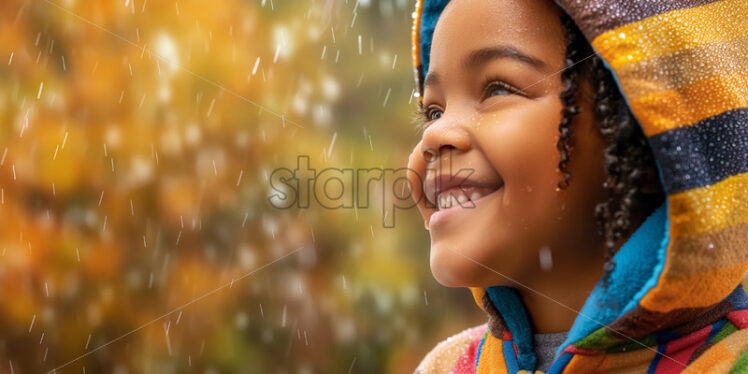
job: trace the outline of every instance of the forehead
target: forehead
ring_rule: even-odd
[[[440,70],[450,63],[456,63],[472,51],[496,45],[508,45],[539,58],[554,67],[562,65],[565,48],[564,32],[560,20],[560,10],[549,0],[451,0],[440,16],[435,27],[431,49],[430,71]]]

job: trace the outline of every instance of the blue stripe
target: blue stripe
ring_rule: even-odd
[[[560,355],[567,347],[581,340],[598,329],[611,323],[617,318],[637,306],[639,301],[656,285],[665,263],[665,256],[668,240],[667,230],[668,226],[668,205],[666,200],[634,232],[626,243],[618,250],[613,259],[616,265],[611,275],[609,287],[606,289],[601,279],[585,302],[580,314],[586,318],[577,317],[574,322],[566,340],[555,352],[556,356]]]
[[[655,338],[658,344],[658,348],[657,353],[650,364],[647,374],[651,374],[655,373],[658,364],[662,357],[665,353],[668,343],[682,336],[672,331],[666,330],[662,330],[655,332]]]
[[[420,49],[422,69],[419,73],[421,74],[420,79],[420,84],[422,84],[428,71],[430,59],[430,53],[433,35],[434,30],[438,19],[449,0],[424,0],[420,23],[419,38],[421,51]]]
[[[647,374],[654,374],[661,359],[665,352],[667,345],[668,344],[660,344],[658,347],[657,353],[651,363],[648,369]]]
[[[494,286],[485,288],[491,302],[497,309],[512,336],[513,342],[517,347],[519,353],[517,358],[518,364],[523,370],[534,371],[536,362],[536,359],[532,345],[532,328],[528,318],[528,314],[517,290],[513,288],[505,286]],[[511,357],[515,356],[513,348]]]
[[[736,310],[748,309],[748,296],[742,284],[739,284],[727,298],[726,300],[731,303],[732,303]]]
[[[655,332],[655,338],[657,343],[660,344],[667,344],[672,341],[674,340],[682,337],[681,335],[673,331],[667,330],[662,330]]]
[[[668,194],[711,185],[732,176],[748,172],[748,107],[729,111],[710,117],[690,126],[676,128],[650,137],[649,141],[654,154],[660,165],[665,189]]]
[[[709,335],[706,340],[705,343],[707,343],[713,339],[719,332],[724,326],[727,323],[728,319],[724,318],[712,324],[712,328]]]
[[[517,373],[519,370],[519,366],[517,361],[517,357],[515,351],[513,347],[513,341],[506,341],[502,340],[502,348],[508,372],[511,373]]]
[[[480,358],[482,352],[482,348],[486,340],[487,334],[484,334],[478,347],[478,348],[475,361],[475,368],[477,372],[477,369],[479,364]]]
[[[573,354],[569,353],[570,352],[565,352],[553,363],[549,370],[547,374],[561,374],[564,368],[566,367],[573,357]]]

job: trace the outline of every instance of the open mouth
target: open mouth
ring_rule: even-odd
[[[475,206],[474,202],[502,188],[504,184],[500,178],[494,183],[480,183],[474,180],[454,178],[448,175],[443,175],[438,177],[427,179],[424,183],[424,192],[427,199],[433,207],[440,211],[459,206],[463,208],[471,208]]]
[[[440,210],[448,209],[455,206],[459,206],[465,208],[470,207],[474,207],[474,202],[487,195],[498,190],[501,186],[493,189],[484,187],[472,186],[463,186],[461,187],[454,187],[441,192],[437,196],[435,205],[439,211]]]

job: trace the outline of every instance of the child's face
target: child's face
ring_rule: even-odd
[[[431,230],[431,268],[436,280],[447,286],[485,286],[511,284],[501,273],[523,283],[541,271],[539,252],[544,246],[552,252],[553,272],[573,271],[583,263],[602,264],[604,255],[602,240],[597,234],[594,222],[594,207],[608,196],[602,185],[605,178],[603,155],[605,145],[594,122],[589,92],[579,101],[583,111],[575,117],[573,127],[574,148],[569,168],[573,175],[568,188],[558,191],[557,184],[564,176],[558,169],[560,157],[556,147],[563,106],[559,98],[562,88],[560,73],[564,66],[565,38],[557,7],[547,0],[452,0],[441,15],[434,33],[430,63],[423,101],[430,119],[421,139],[410,157],[409,164],[425,181],[411,174],[419,209]],[[449,187],[435,180],[457,176],[453,183],[468,178],[454,192],[476,201],[439,208],[425,199],[438,202],[450,193],[439,189]]]

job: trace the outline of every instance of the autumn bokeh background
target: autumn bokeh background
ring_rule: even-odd
[[[0,373],[80,372],[147,373],[409,373],[437,341],[483,320],[467,291],[443,288],[433,280],[428,267],[428,237],[415,211],[400,211],[394,228],[383,227],[380,195],[368,209],[324,209],[315,203],[308,209],[276,209],[269,205],[269,175],[275,168],[295,168],[297,155],[309,155],[313,168],[395,168],[403,166],[418,134],[413,124],[413,86],[409,43],[412,3],[408,0],[226,0],[221,2],[140,0],[4,0],[0,10]]]

